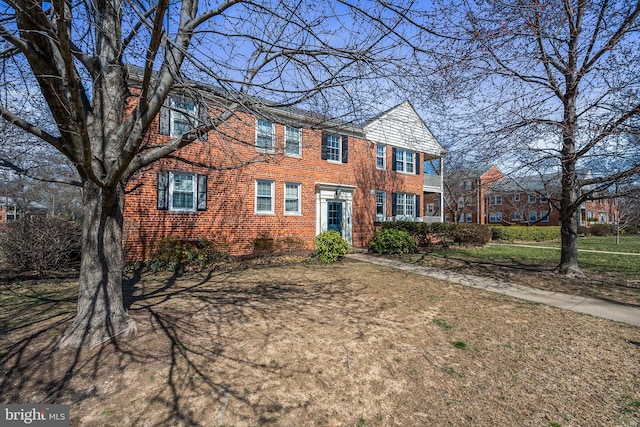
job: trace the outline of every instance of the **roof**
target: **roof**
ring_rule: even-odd
[[[233,92],[205,83],[186,79],[185,81],[194,87],[223,102],[239,102],[247,112],[263,117],[268,120],[273,115],[285,124],[292,123],[296,125],[303,123],[315,129],[334,129],[352,136],[366,139],[376,143],[395,146],[438,156],[444,155],[446,152],[439,143],[408,100],[378,115],[361,125],[312,112],[292,105],[282,105],[238,92]],[[139,66],[128,65],[130,80],[138,83],[142,78],[144,70]]]
[[[369,120],[363,127],[366,139],[376,143],[389,145],[435,155],[442,155],[446,153],[435,137],[417,113],[409,101],[406,101],[380,114],[373,119]]]

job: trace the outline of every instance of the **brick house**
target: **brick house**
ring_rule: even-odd
[[[500,170],[494,165],[489,167],[465,169],[452,171],[446,174],[444,189],[444,211],[443,218],[444,222],[449,222],[486,224],[488,219],[487,214],[487,205],[488,199],[487,194],[496,183],[501,181],[504,177]]]
[[[558,208],[559,204],[560,184],[558,175],[544,175],[540,176],[528,176],[516,178],[505,178],[492,187],[487,195],[487,213],[488,223],[505,225],[514,224],[521,225],[554,226],[560,225],[559,212]],[[616,198],[608,194],[595,192],[580,206],[579,226],[588,226],[596,224],[614,224],[617,219],[617,203]],[[583,171],[578,174],[579,179],[591,178],[591,172]]]
[[[356,247],[366,247],[372,237],[377,221],[400,219],[423,220],[422,200],[425,189],[423,163],[441,159],[444,151],[410,104],[406,101],[361,126],[332,120],[321,120],[307,112],[293,108],[269,108],[262,105],[258,114],[248,108],[233,114],[221,127],[182,149],[170,158],[162,159],[133,177],[126,189],[124,216],[124,244],[127,260],[149,259],[154,241],[170,236],[188,240],[206,239],[223,242],[229,253],[236,255],[251,253],[255,238],[268,238],[277,241],[297,241],[306,249],[312,249],[315,236],[328,229],[338,230],[346,240]],[[212,102],[197,112],[199,103],[184,96],[171,96],[148,134],[149,145],[180,135],[190,128],[189,118],[201,117],[204,110],[213,111]],[[217,98],[214,93],[208,93],[209,100]],[[441,192],[441,187],[427,189]]]

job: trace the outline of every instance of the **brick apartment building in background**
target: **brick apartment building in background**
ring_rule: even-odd
[[[560,190],[559,177],[550,175],[536,176],[505,177],[496,166],[482,169],[455,171],[445,176],[445,207],[444,218],[445,222],[463,222],[494,225],[517,225],[556,226],[560,224],[558,207]],[[593,193],[582,205],[580,209],[579,226],[588,226],[596,224],[615,224],[617,219],[617,202],[615,197],[606,193]],[[590,177],[590,172],[584,172],[578,175],[582,179]]]
[[[149,259],[154,241],[171,236],[185,240],[206,239],[225,242],[228,252],[238,255],[250,253],[256,238],[271,238],[277,241],[298,240],[305,249],[312,249],[315,236],[328,229],[336,230],[355,247],[367,247],[378,222],[392,220],[442,221],[442,216],[426,215],[423,208],[425,194],[435,194],[435,199],[442,199],[442,157],[445,152],[409,102],[404,102],[360,126],[328,119],[320,124],[317,117],[299,109],[262,107],[258,113],[247,109],[234,113],[221,127],[182,149],[174,156],[159,161],[136,175],[126,189],[124,216],[124,242],[127,260]],[[183,94],[172,94],[150,131],[147,143],[151,146],[179,136],[192,127],[188,120],[215,112],[212,103],[202,104]],[[424,162],[436,162],[441,168],[425,176],[423,168]],[[225,101],[212,92],[201,89],[209,100],[215,99],[218,106]]]

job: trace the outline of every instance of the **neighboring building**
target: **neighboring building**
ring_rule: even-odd
[[[504,177],[494,165],[485,172],[475,175],[466,171],[456,174],[462,179],[446,179],[445,187],[450,194],[450,188],[458,189],[459,193],[464,189],[468,190],[466,194],[458,195],[458,202],[451,204],[460,210],[457,214],[458,222],[473,222],[479,224],[510,225],[532,225],[543,226],[560,224],[559,206],[560,182],[559,177],[550,175],[538,176]],[[581,205],[580,212],[579,225],[614,224],[617,218],[617,206],[615,197],[595,192]],[[590,178],[590,173],[584,172],[578,177],[581,179]],[[450,210],[448,216],[445,212],[445,222],[448,218],[456,218]],[[476,180],[468,177],[479,176]]]
[[[495,166],[490,167],[458,170],[448,172],[445,177],[444,190],[444,213],[443,218],[444,222],[472,223],[483,224],[488,223],[487,209],[489,204],[488,193],[495,184],[504,178],[500,170]]]
[[[5,197],[0,197],[0,226],[4,226],[8,222],[16,220],[18,217],[18,210],[16,205],[11,198]]]
[[[423,208],[425,189],[442,195],[441,172],[437,179],[441,184],[425,185],[423,164],[435,160],[439,165],[444,151],[410,104],[406,101],[361,126],[330,121],[319,127],[317,118],[301,110],[266,108],[258,115],[248,110],[236,113],[221,128],[182,149],[171,158],[163,159],[135,175],[127,187],[124,214],[124,242],[127,260],[148,259],[154,242],[169,235],[188,240],[206,239],[224,241],[231,255],[251,253],[254,239],[267,237],[282,241],[296,239],[307,249],[312,249],[315,236],[328,229],[338,230],[346,240],[358,248],[367,246],[379,221],[398,220],[426,220]],[[174,109],[163,109],[149,135],[149,146],[180,134],[189,126],[185,116],[202,116],[197,106],[187,98],[175,96],[169,100]]]

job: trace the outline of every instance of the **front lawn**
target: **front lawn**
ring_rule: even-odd
[[[58,337],[71,320],[75,287],[74,283],[13,283],[0,286],[2,313],[0,328],[0,400],[4,403],[70,403],[72,426],[193,426],[394,426],[452,425],[635,426],[640,420],[640,378],[637,373],[640,348],[639,328],[347,259],[328,266],[306,261],[240,268],[179,276],[164,274],[132,279],[124,289],[129,312],[138,325],[137,337],[77,352],[55,348]]]

